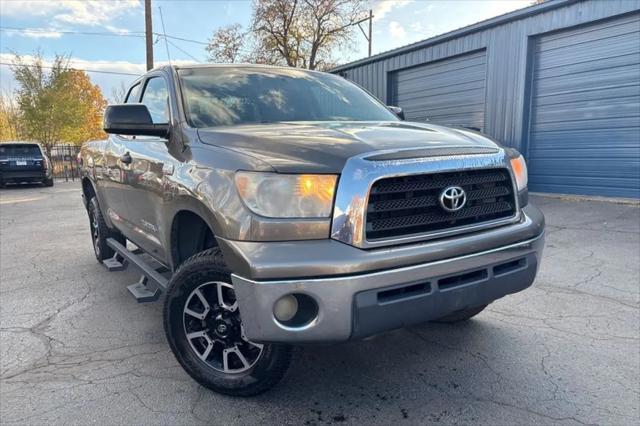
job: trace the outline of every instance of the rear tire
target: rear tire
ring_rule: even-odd
[[[43,186],[48,187],[52,187],[54,186],[54,182],[53,178],[50,178],[43,181]]]
[[[87,210],[89,217],[91,234],[95,257],[100,264],[105,260],[114,256],[115,252],[108,246],[106,242],[108,238],[113,238],[124,245],[126,242],[125,238],[118,232],[114,230],[110,230],[106,224],[103,217],[96,197],[95,196],[90,199]]]
[[[432,322],[441,323],[454,323],[466,321],[477,315],[485,309],[489,305],[483,305],[479,306],[458,311],[444,317],[438,319]]]
[[[290,346],[271,344],[259,344],[251,342],[245,337],[230,275],[219,249],[215,248],[199,253],[186,260],[172,277],[167,291],[164,308],[164,326],[167,339],[176,359],[190,376],[204,387],[219,393],[236,396],[253,396],[269,390],[283,378],[291,362],[291,350]]]

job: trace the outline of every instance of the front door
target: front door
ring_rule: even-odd
[[[103,155],[93,159],[96,172],[98,195],[103,215],[107,215],[113,225],[126,235],[128,228],[125,219],[127,213],[124,193],[128,185],[128,168],[125,144],[130,136],[112,134],[108,136],[102,151]],[[130,88],[125,99],[125,103],[138,103],[140,85],[139,81]]]
[[[138,136],[125,142],[125,151],[131,158],[127,173],[129,177],[128,181],[126,198],[126,222],[131,229],[127,233],[127,237],[146,252],[162,261],[168,261],[168,253],[163,249],[162,238],[168,230],[163,230],[163,203],[167,178],[172,175],[177,165],[177,160],[169,154],[168,147],[169,141],[164,138],[148,136]],[[169,100],[166,79],[161,75],[149,77],[145,82],[140,102],[146,105],[155,124],[170,123],[169,106]]]

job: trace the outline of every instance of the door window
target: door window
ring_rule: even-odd
[[[133,86],[132,86],[128,93],[124,102],[127,103],[137,103],[139,99],[139,97],[140,83],[137,83]]]
[[[147,106],[154,124],[163,124],[169,122],[168,99],[168,92],[165,80],[161,77],[153,77],[147,81],[143,94],[141,102]]]

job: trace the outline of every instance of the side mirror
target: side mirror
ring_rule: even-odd
[[[159,124],[154,124],[150,114],[146,105],[142,104],[118,104],[108,106],[105,111],[103,128],[106,133],[115,134],[149,136],[168,137],[169,131],[169,123]]]
[[[405,117],[404,112],[402,108],[397,106],[388,106],[388,109],[392,112],[399,118],[402,120],[405,120]]]

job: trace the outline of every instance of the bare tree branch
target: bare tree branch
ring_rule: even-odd
[[[325,69],[335,63],[334,55],[336,51],[345,49],[354,39],[354,25],[364,17],[366,4],[364,0],[254,0],[251,26],[247,32],[243,33],[239,25],[221,28],[215,32],[207,48],[211,61],[222,62],[248,62],[277,64],[314,69]]]

